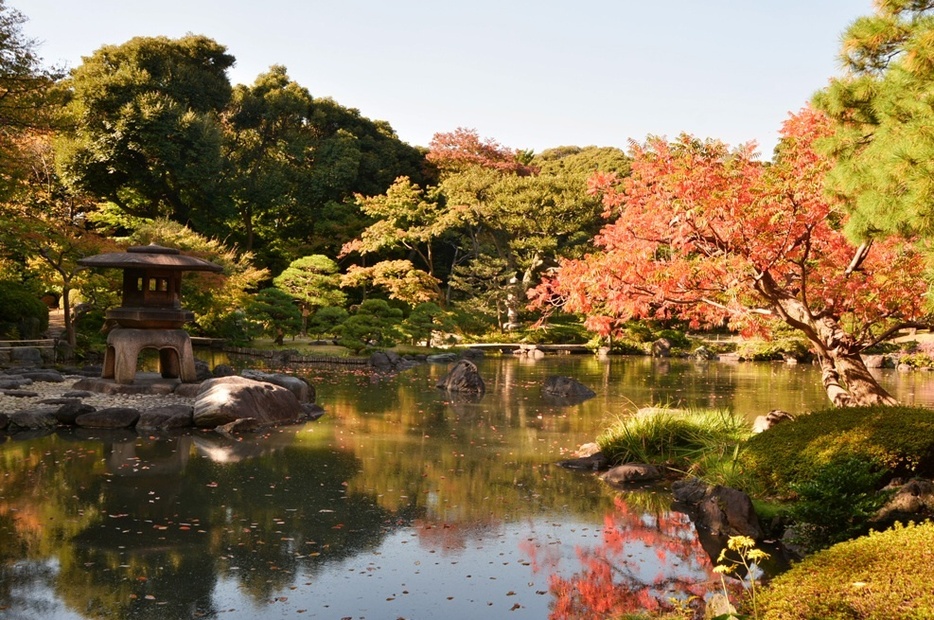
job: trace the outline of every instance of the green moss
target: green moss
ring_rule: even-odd
[[[859,408],[835,408],[811,413],[752,437],[745,444],[740,456],[744,471],[750,472],[757,487],[763,492],[779,496],[792,496],[792,486],[808,481],[816,471],[839,457],[854,456],[876,463],[884,469],[886,477],[899,476],[934,476],[934,411],[913,407],[863,407]]]
[[[758,596],[758,608],[760,620],[890,620],[894,618],[916,620],[934,618],[934,590],[931,586],[930,573],[934,560],[934,524],[929,522],[919,525],[897,526],[893,529],[842,543],[811,556],[771,582]]]

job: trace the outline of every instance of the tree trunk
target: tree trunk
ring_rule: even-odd
[[[866,367],[858,353],[835,351],[826,356],[820,356],[823,385],[832,404],[839,407],[878,405],[897,405],[898,401],[881,387]]]
[[[787,324],[803,333],[817,350],[822,370],[822,382],[829,399],[833,405],[842,407],[876,405],[897,405],[898,401],[882,388],[866,367],[860,355],[861,343],[843,330],[836,318],[830,316],[816,317],[802,301],[780,289],[767,271],[756,281],[756,289],[771,301],[778,314]]]
[[[76,345],[76,333],[72,313],[70,298],[71,287],[67,284],[64,284],[62,294],[62,305],[64,326],[66,341],[73,350]]]

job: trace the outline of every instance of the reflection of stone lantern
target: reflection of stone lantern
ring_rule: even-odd
[[[177,378],[186,383],[197,381],[190,336],[181,327],[193,318],[193,314],[180,306],[181,279],[183,271],[205,271],[220,272],[222,267],[208,261],[180,254],[177,249],[150,245],[129,248],[126,252],[100,254],[79,260],[79,264],[88,267],[123,269],[122,305],[107,312],[106,318],[118,324],[108,335],[102,378],[111,379],[120,384],[132,383],[135,376],[139,352],[148,347],[159,351],[161,375],[165,378]]]

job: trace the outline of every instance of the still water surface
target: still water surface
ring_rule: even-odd
[[[210,431],[157,437],[126,432],[75,431],[7,439],[0,448],[0,617],[29,619],[130,618],[355,618],[578,618],[582,604],[621,610],[642,608],[675,594],[702,593],[712,565],[687,518],[668,511],[668,498],[649,492],[621,495],[589,474],[564,470],[554,465],[618,416],[650,404],[731,408],[750,417],[778,408],[796,413],[825,405],[816,370],[805,365],[705,363],[561,356],[535,361],[489,358],[479,363],[488,391],[480,401],[454,398],[433,388],[447,367],[428,364],[389,378],[361,370],[310,368],[300,370],[315,386],[326,416],[316,422],[232,440]],[[571,376],[592,387],[599,395],[585,403],[564,407],[541,396],[540,383],[552,373]],[[934,384],[926,374],[887,374],[881,380],[905,403],[934,405]]]

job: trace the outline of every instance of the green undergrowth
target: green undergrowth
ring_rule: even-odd
[[[795,486],[805,484],[813,479],[815,473],[843,459],[854,458],[871,464],[882,472],[879,482],[884,483],[893,477],[934,476],[934,411],[916,407],[860,407],[856,408],[836,408],[813,412],[754,436],[746,442],[738,456],[740,468],[747,473],[747,491],[781,497],[795,497]]]
[[[934,618],[934,590],[931,586],[931,567],[934,563],[934,524],[926,522],[918,525],[909,524],[841,543],[810,556],[770,583],[758,596],[758,619],[763,620],[890,620],[894,618],[919,620]]]
[[[704,472],[713,473],[717,476],[727,476],[738,454],[739,443],[750,435],[751,429],[746,420],[730,411],[722,410],[707,410],[687,411],[656,407],[620,419],[600,434],[596,442],[613,464],[636,462],[654,464],[693,474]]]

